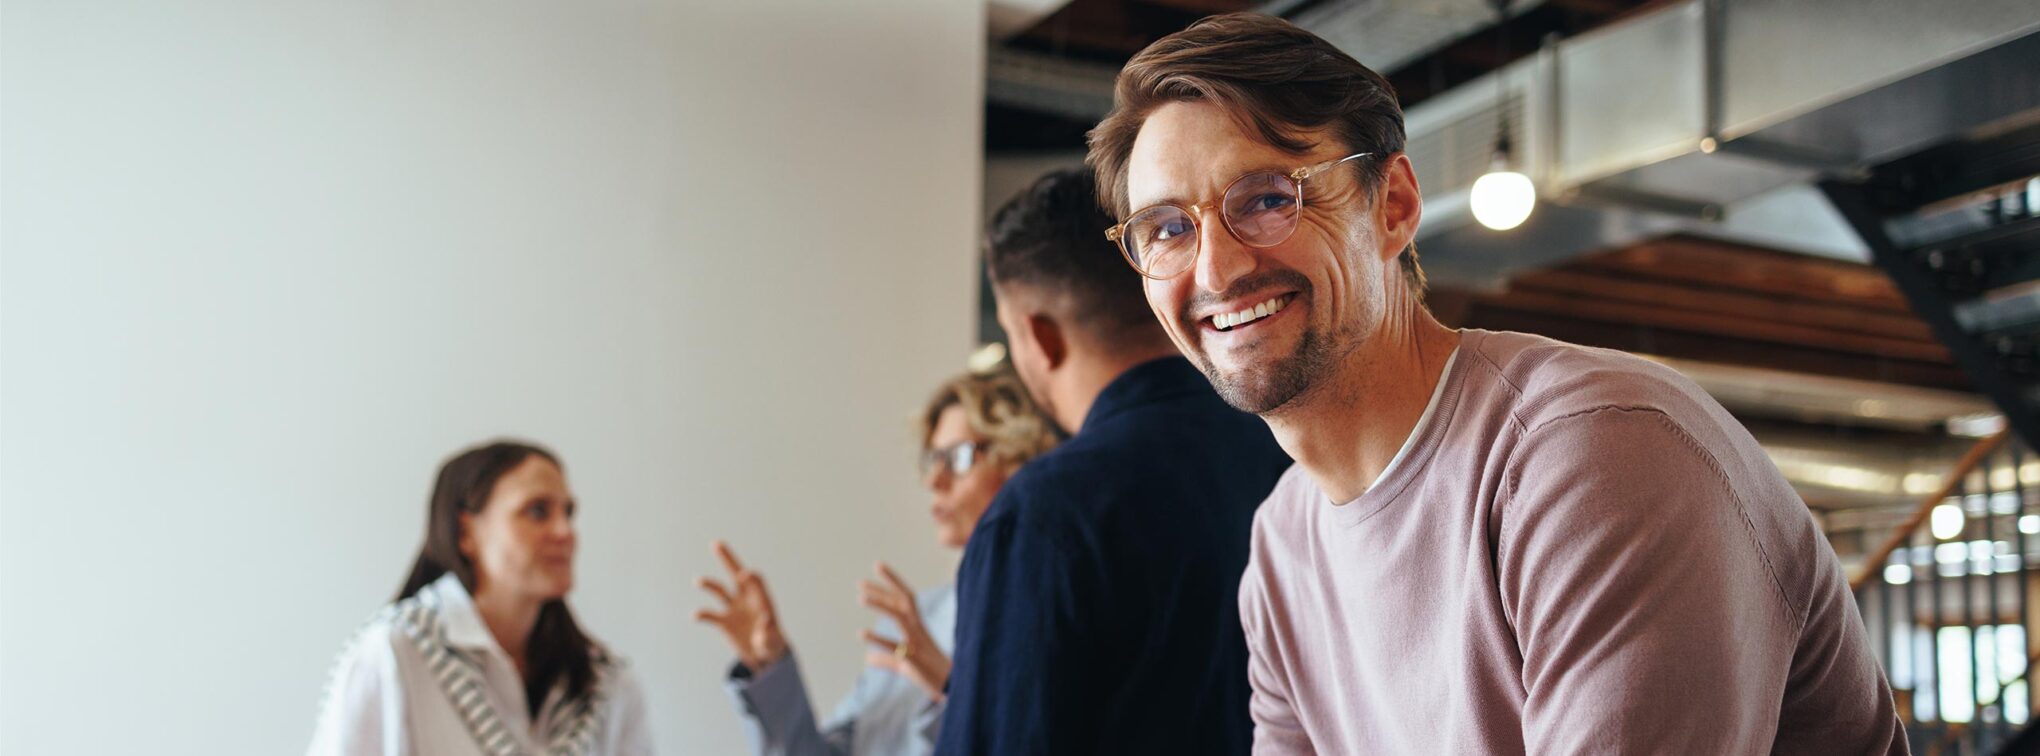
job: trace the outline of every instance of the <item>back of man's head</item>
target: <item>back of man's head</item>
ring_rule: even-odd
[[[1145,300],[1139,274],[1122,258],[1118,249],[1104,234],[1114,221],[1101,210],[1093,172],[1078,167],[1047,173],[1000,208],[990,221],[985,246],[987,273],[1001,298],[1020,297],[1045,311],[1066,331],[1105,349],[1143,350],[1170,343]]]

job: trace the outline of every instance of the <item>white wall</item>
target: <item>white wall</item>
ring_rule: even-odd
[[[395,589],[421,537],[427,488],[438,461],[465,443],[509,433],[554,444],[584,505],[577,612],[645,676],[663,752],[737,753],[742,738],[718,682],[729,655],[714,632],[691,621],[711,537],[727,536],[771,578],[824,711],[861,664],[852,581],[884,556],[924,584],[946,579],[954,556],[935,548],[912,468],[909,419],[935,381],[961,366],[972,340],[974,234],[979,210],[983,13],[980,2],[894,0],[691,3],[411,0],[110,2],[8,0],[0,18],[0,753],[280,753],[302,749],[328,664],[349,632]]]

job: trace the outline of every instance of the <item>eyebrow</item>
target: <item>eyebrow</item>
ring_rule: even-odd
[[[1271,172],[1286,175],[1297,166],[1285,168],[1277,166],[1248,167],[1232,175],[1221,187],[1219,191],[1221,196],[1213,199],[1222,199],[1223,192],[1239,179],[1247,175],[1258,172]],[[1129,203],[1130,213],[1136,213],[1146,209],[1164,205],[1172,205],[1182,207],[1188,207],[1191,203],[1174,195],[1140,204]]]

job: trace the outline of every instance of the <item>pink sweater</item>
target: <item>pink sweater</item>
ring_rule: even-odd
[[[1299,466],[1289,470],[1257,515],[1239,603],[1249,649],[1256,753],[1397,754],[1600,754],[1905,753],[1904,733],[1838,562],[1798,496],[1743,428],[1695,385],[1669,369],[1616,352],[1579,347],[1529,335],[1467,330],[1430,411],[1392,468],[1360,499],[1335,505]]]

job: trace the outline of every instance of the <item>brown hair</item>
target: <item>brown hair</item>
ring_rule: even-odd
[[[1018,466],[1049,450],[1057,441],[1052,424],[1031,400],[1025,389],[1008,367],[985,373],[966,373],[948,380],[932,395],[921,414],[918,425],[923,448],[927,446],[941,414],[952,406],[961,407],[972,430],[989,439],[989,458]]]
[[[481,512],[500,479],[532,457],[542,458],[562,468],[556,454],[530,443],[498,441],[464,451],[441,465],[429,504],[426,539],[396,600],[408,598],[447,573],[453,573],[471,594],[476,588],[475,571],[470,561],[460,550],[460,514]],[[593,681],[592,641],[581,631],[563,600],[555,599],[543,604],[527,644],[528,662],[525,696],[534,716],[555,683],[564,678],[568,701],[586,696]]]
[[[1406,138],[1402,111],[1389,81],[1325,40],[1285,20],[1259,13],[1241,12],[1211,16],[1148,46],[1127,63],[1117,77],[1114,108],[1089,134],[1087,162],[1095,172],[1101,203],[1107,212],[1121,218],[1131,212],[1126,194],[1127,165],[1133,144],[1146,118],[1157,108],[1170,102],[1210,101],[1230,112],[1244,127],[1279,149],[1302,156],[1317,146],[1302,133],[1328,127],[1348,150],[1372,152],[1383,157],[1404,151]],[[1399,263],[1414,292],[1423,292],[1424,278],[1413,243],[1399,255]],[[1383,177],[1387,160],[1354,160],[1369,198]]]

